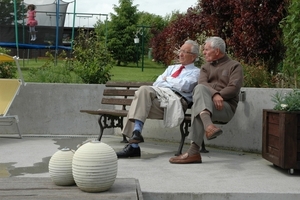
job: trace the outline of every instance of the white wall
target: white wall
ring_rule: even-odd
[[[19,119],[19,125],[23,135],[31,134],[46,135],[97,135],[99,132],[98,117],[84,113],[80,113],[79,110],[84,109],[97,109],[104,106],[100,103],[104,85],[90,84],[48,84],[28,83],[22,87],[19,94],[14,101],[8,113],[18,115]],[[277,91],[283,89],[276,89],[270,88],[266,89],[260,88],[242,88],[245,93],[245,101],[240,101],[237,111],[233,119],[227,124],[222,126],[223,134],[216,139],[210,141],[206,141],[207,144],[227,148],[246,151],[261,152],[262,136],[262,109],[272,109],[274,104],[271,100],[271,95]],[[180,141],[180,134],[179,127],[173,128],[164,128],[161,120],[147,120],[144,127],[143,134],[144,138],[151,138],[174,141]],[[0,126],[0,134],[18,133],[15,126]],[[104,134],[120,134],[120,129],[106,129]]]

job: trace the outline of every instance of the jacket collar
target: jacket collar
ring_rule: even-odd
[[[210,62],[211,65],[215,66],[219,64],[220,63],[222,63],[229,59],[230,58],[226,55],[223,56],[223,57],[217,60]]]

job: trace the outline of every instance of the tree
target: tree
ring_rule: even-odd
[[[266,67],[267,71],[272,72],[277,72],[279,63],[283,60],[284,54],[284,47],[282,41],[282,31],[279,25],[280,21],[286,16],[285,3],[281,0],[264,1],[258,0],[248,0],[238,4],[231,1],[233,4],[232,9],[233,17],[230,22],[231,24],[232,35],[226,34],[228,44],[234,56],[244,61],[249,64],[262,65]]]
[[[94,30],[96,35],[98,36],[99,40],[103,42],[103,44],[107,45],[106,44],[107,40],[107,29],[110,25],[110,20],[109,22],[106,18],[105,21],[102,21],[99,19],[94,26]]]
[[[200,11],[200,7],[190,7],[185,14],[181,14],[177,12],[173,14],[172,19],[167,27],[163,31],[159,33],[152,39],[151,43],[153,50],[153,56],[155,60],[164,64],[165,65],[169,65],[177,60],[177,56],[176,51],[183,44],[185,40],[189,39],[196,40],[201,35],[205,33],[204,30],[205,30],[202,22],[201,15],[199,15]]]
[[[1,0],[0,3],[0,24],[3,25],[10,25],[14,24],[15,17],[14,16],[14,1],[10,0]],[[23,19],[23,14],[26,14],[27,11],[23,11],[25,10],[25,6],[22,2],[22,0],[16,0],[17,14],[17,19],[19,20]]]
[[[285,4],[283,0],[250,0],[244,1],[230,0],[226,1],[222,0],[199,0],[196,6],[189,8],[185,14],[180,14],[158,35],[152,41],[154,58],[166,64],[171,64],[174,48],[169,45],[181,45],[185,39],[196,39],[198,35],[217,36],[222,37],[226,42],[228,46],[228,52],[237,58],[244,61],[249,64],[263,64],[267,68],[269,72],[277,70],[277,65],[283,58],[282,32],[278,24],[286,14],[285,9]]]
[[[122,61],[125,65],[129,62],[133,62],[136,60],[135,51],[135,46],[133,41],[134,35],[135,30],[136,32],[136,26],[138,19],[137,10],[137,6],[133,6],[132,0],[119,0],[119,7],[114,4],[114,10],[117,14],[110,13],[111,19],[110,26],[108,32],[108,41],[107,46],[109,50],[112,54],[115,61],[116,59],[118,67]]]
[[[140,40],[144,39],[144,52],[147,52],[149,48],[150,47],[151,47],[150,41],[157,33],[161,31],[168,25],[168,21],[167,21],[162,17],[158,15],[147,13],[149,12],[138,12],[138,18],[137,28],[137,32],[142,30],[143,29],[138,27],[139,26],[143,25],[148,27],[149,28],[144,28],[144,33],[137,34]]]
[[[74,64],[74,70],[77,75],[82,79],[84,83],[101,84],[105,83],[111,79],[111,75],[110,71],[112,68],[111,60],[111,56],[104,45],[104,43],[100,37],[100,36],[92,32],[87,32],[83,29],[80,29],[78,37],[74,40],[74,50],[73,52],[75,57]]]
[[[17,68],[15,67],[14,66],[12,62],[0,62],[0,78],[15,78],[16,76]],[[10,50],[3,48],[0,47],[0,53],[8,54],[10,51]]]
[[[287,77],[287,82],[291,81],[289,80],[294,80],[293,87],[297,88],[297,81],[299,80],[300,64],[300,24],[298,19],[300,15],[300,2],[297,0],[291,0],[289,5],[288,8],[288,16],[282,20],[281,25],[281,26],[283,30],[284,39],[283,41],[285,45],[286,49],[285,54],[285,58],[283,64],[283,71]],[[287,86],[293,86],[291,85],[293,84],[289,85]]]

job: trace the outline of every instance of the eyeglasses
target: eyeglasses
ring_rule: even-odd
[[[178,54],[182,53],[185,54],[194,54],[194,53],[189,51],[183,50],[178,50]]]

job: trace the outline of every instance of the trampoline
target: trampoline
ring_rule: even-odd
[[[26,9],[29,4],[23,1],[13,0],[14,9],[14,21],[9,22],[5,25],[1,26],[0,43],[0,47],[15,48],[17,49],[17,55],[19,58],[19,49],[48,49],[55,50],[55,59],[57,56],[59,49],[66,50],[72,50],[72,41],[74,41],[74,28],[75,20],[76,0],[70,2],[66,2],[62,0],[56,0],[51,3],[47,4],[36,4],[36,20],[39,22],[36,28],[37,34],[37,40],[33,42],[29,40],[29,36],[28,27],[26,26],[26,22],[22,16],[26,16]],[[63,30],[68,6],[70,3],[74,3],[73,22],[72,33],[69,39],[70,43],[68,44],[71,46],[65,46],[62,41],[63,35]],[[12,25],[14,25],[14,31]]]
[[[57,49],[71,50],[71,47],[63,46],[59,45],[59,46],[50,45],[36,44],[27,44],[19,43],[18,46],[18,48],[23,49],[54,49],[59,48]],[[0,46],[5,47],[13,48],[17,48],[17,44],[15,43],[10,43],[0,42]]]

